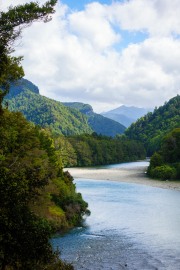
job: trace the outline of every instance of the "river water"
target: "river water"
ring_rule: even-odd
[[[91,212],[91,216],[85,219],[84,227],[77,228],[62,237],[57,237],[52,240],[53,247],[61,249],[61,258],[74,264],[75,269],[104,270],[119,270],[123,269],[134,270],[147,270],[151,269],[176,270],[180,270],[180,192],[172,190],[150,187],[137,184],[123,183],[111,181],[82,179],[75,179],[77,190],[83,194],[83,198],[89,203],[89,208]],[[145,166],[148,164],[140,162],[138,163],[131,163],[119,165],[114,165],[115,167],[122,166],[131,168],[134,166]]]

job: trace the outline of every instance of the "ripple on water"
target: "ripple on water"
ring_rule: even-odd
[[[125,269],[130,270],[180,270],[180,192],[155,188],[132,184],[103,181],[80,180],[76,180],[77,189],[83,196],[88,203],[91,211],[91,216],[87,218],[86,226],[74,230],[69,234],[62,237],[52,239],[52,243],[54,247],[59,247],[62,255],[61,257],[69,262],[72,262],[76,270],[86,269],[89,270],[117,270]]]

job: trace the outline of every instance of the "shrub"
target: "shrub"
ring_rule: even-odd
[[[175,168],[172,167],[168,165],[161,165],[163,166],[158,166],[154,168],[153,167],[150,171],[150,176],[154,178],[163,179],[161,180],[175,179],[176,177],[176,172]]]

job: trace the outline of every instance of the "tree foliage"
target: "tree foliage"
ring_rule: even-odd
[[[52,228],[62,230],[71,228],[79,224],[82,220],[84,214],[89,214],[87,203],[83,200],[81,194],[76,192],[76,188],[73,183],[73,179],[68,172],[63,172],[61,162],[61,158],[48,131],[39,129],[28,122],[19,112],[13,113],[6,110],[0,116],[0,201],[0,225],[1,229],[0,242],[0,265],[1,269],[6,269],[5,267],[10,266],[14,269],[41,269],[42,266],[54,263],[55,255],[49,242],[49,239],[53,232]]]
[[[123,134],[126,128],[121,124],[113,120],[103,116],[100,114],[95,114],[92,108],[89,104],[86,104],[78,102],[68,102],[66,103],[62,103],[66,106],[75,109],[79,111],[87,116],[89,126],[91,127],[93,131],[100,135],[101,134],[102,135],[114,137],[119,134]]]
[[[148,169],[148,173],[151,177],[165,180],[168,179],[180,179],[180,128],[176,128],[169,133],[163,138],[161,147],[159,151],[154,153],[150,161],[150,165]]]
[[[62,229],[62,222],[64,227],[69,228],[75,225],[82,220],[83,214],[87,212],[87,203],[84,202],[80,194],[76,193],[75,185],[71,176],[63,172],[61,164],[52,140],[47,131],[41,130],[28,122],[20,113],[10,113],[7,109],[3,109],[2,104],[3,100],[9,89],[11,83],[21,78],[24,74],[21,64],[22,57],[14,57],[10,54],[14,51],[14,46],[15,42],[20,36],[24,27],[29,26],[32,22],[42,20],[47,23],[54,12],[54,6],[58,0],[50,0],[40,7],[38,3],[34,2],[27,4],[9,8],[7,12],[0,11],[0,143],[0,226],[1,230],[0,239],[0,268],[3,270],[9,270],[16,269],[23,270],[62,269],[73,269],[72,265],[62,262],[57,255],[52,249],[49,240],[55,228]],[[69,210],[69,204],[62,199],[63,205],[63,209],[57,205],[53,198],[65,197],[67,192],[71,201],[71,207]],[[66,186],[65,190],[59,189],[62,185]]]
[[[101,115],[94,113],[92,108],[90,105],[77,102],[67,103],[62,103],[48,98],[40,95],[39,92],[35,91],[35,87],[32,83],[27,80],[22,79],[11,85],[10,91],[5,100],[8,102],[8,108],[12,111],[20,111],[24,114],[26,118],[34,123],[39,125],[42,127],[49,127],[53,132],[55,134],[71,135],[78,134],[89,133],[95,132],[102,135],[114,137],[118,134],[122,134],[126,128],[119,123],[118,123]]]
[[[176,128],[180,127],[180,97],[178,94],[177,96],[171,99],[161,107],[155,109],[153,113],[149,113],[143,117],[139,119],[136,123],[132,124],[125,132],[125,133],[128,137],[128,138],[137,140],[143,143],[147,151],[148,155],[152,155],[154,152],[159,150],[160,149],[162,140],[165,135],[169,132]]]
[[[77,110],[65,106],[60,102],[56,101],[40,95],[37,87],[28,80],[22,79],[11,85],[10,91],[5,99],[8,103],[8,108],[12,111],[20,111],[25,115],[26,119],[44,128],[49,128],[55,136],[61,134],[65,135],[69,135],[87,133],[92,133],[92,130],[88,124],[88,121],[86,116]]]
[[[62,158],[63,166],[67,167],[70,166],[86,166],[103,165],[116,163],[129,161],[133,161],[139,159],[144,159],[146,155],[145,150],[142,144],[138,142],[120,136],[120,137],[113,138],[96,134],[95,132],[91,135],[87,134],[75,136],[63,137],[59,137],[55,138],[55,146],[59,154]]]

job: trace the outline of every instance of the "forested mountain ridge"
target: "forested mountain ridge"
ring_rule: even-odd
[[[178,94],[177,96],[171,99],[162,106],[158,107],[160,108],[155,108],[154,112],[150,112],[143,117],[138,120],[129,127],[125,132],[125,133],[128,138],[137,140],[143,143],[147,151],[148,155],[150,155],[156,151],[159,150],[163,137],[169,132],[176,128],[180,127],[180,97]]]
[[[54,134],[59,135],[69,135],[85,133],[92,133],[93,131],[88,124],[87,117],[83,114],[77,110],[65,106],[60,102],[56,101],[40,95],[37,87],[33,84],[27,80],[21,79],[20,81],[15,83],[11,85],[10,91],[5,100],[8,102],[8,106],[9,110],[14,111],[18,111],[22,112],[26,119],[44,128],[50,128]]]
[[[82,113],[86,115],[92,115],[94,113],[93,110],[93,109],[91,105],[79,102],[62,102],[62,104],[68,107],[73,108],[78,110]]]
[[[118,134],[123,134],[126,128],[121,124],[100,114],[94,113],[93,108],[88,104],[86,104],[78,102],[69,102],[67,103],[63,103],[64,105],[68,107],[77,109],[78,110],[82,113],[86,115],[88,119],[88,123],[95,133],[100,134],[107,136],[114,137]]]
[[[11,90],[6,97],[7,98],[12,98],[16,96],[22,92],[26,90],[29,90],[34,93],[39,94],[39,88],[34,84],[28,80],[26,79],[22,79],[18,80],[19,81],[12,83],[11,81],[10,88]]]
[[[44,96],[40,95],[38,87],[29,81],[24,79],[21,79],[15,83],[11,84],[10,91],[5,100],[7,101],[9,110],[14,111],[19,111],[23,113],[26,119],[44,128],[50,128],[54,135],[67,135],[65,136],[81,134],[85,133],[90,134],[94,132],[104,135],[113,137],[117,135],[117,134],[121,134],[125,131],[125,127],[118,123],[112,120],[95,113],[90,105],[77,102],[67,103],[62,103],[58,101],[53,100]]]

